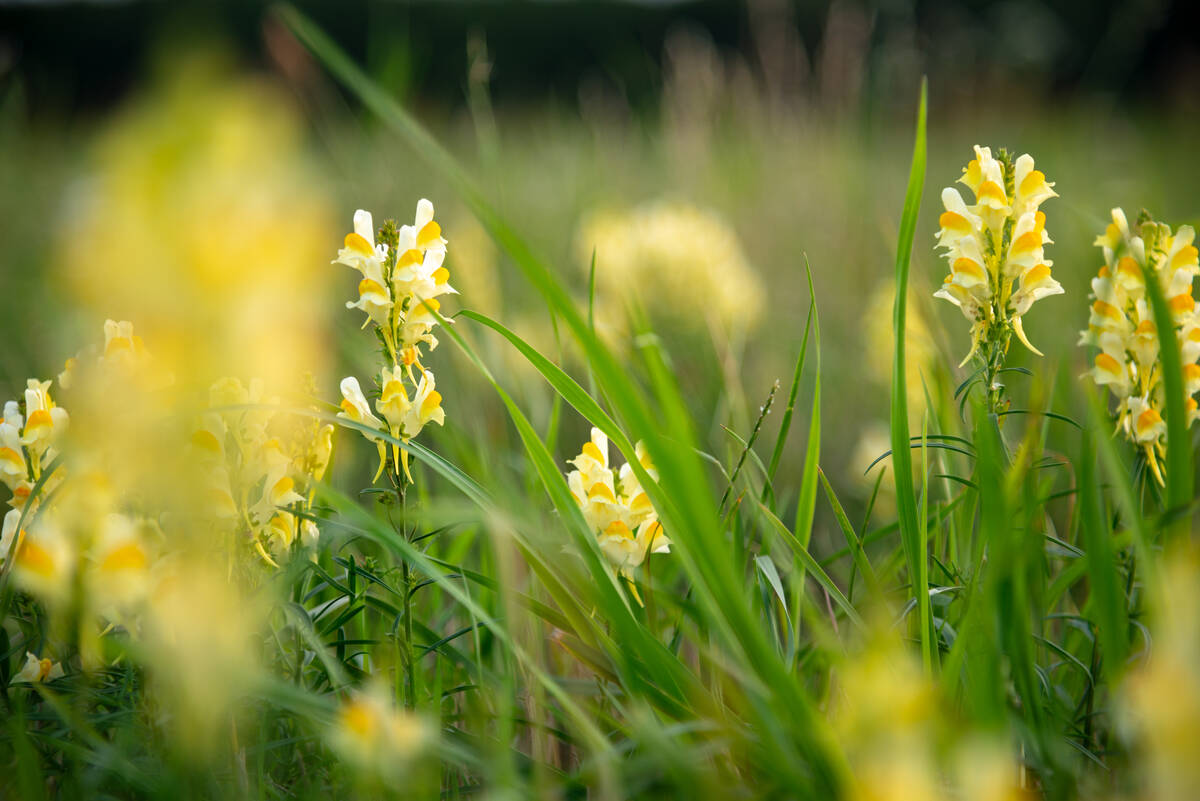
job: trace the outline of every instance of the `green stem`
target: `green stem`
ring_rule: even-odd
[[[407,709],[411,710],[415,709],[415,650],[413,646],[412,607],[412,575],[408,560],[403,560],[402,564],[403,586],[403,605],[405,636],[405,704]],[[407,524],[406,495],[407,486],[401,476],[399,492],[401,503],[401,535],[406,541],[410,541]]]

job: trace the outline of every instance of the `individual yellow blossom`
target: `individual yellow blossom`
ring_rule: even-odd
[[[342,397],[338,417],[349,420],[375,430],[382,430],[385,424],[371,412],[369,404],[362,391],[357,378],[350,376],[343,379],[340,386]],[[369,441],[376,444],[380,459],[378,471],[375,476],[376,481],[384,469],[386,461],[386,444],[382,439],[368,431],[359,429],[360,433]]]
[[[379,775],[395,775],[423,749],[430,737],[428,728],[421,719],[396,707],[382,687],[374,687],[364,692],[356,692],[341,703],[328,734],[330,745],[344,758],[358,767]]]
[[[44,454],[49,445],[64,432],[69,421],[69,416],[65,410],[54,403],[49,391],[52,382],[32,379],[28,380],[25,392],[25,423],[20,442],[35,453]]]
[[[4,418],[0,425],[0,480],[14,492],[17,485],[28,478],[28,469],[21,440],[21,429],[23,425],[23,418],[15,401],[10,401],[6,404]]]
[[[1157,481],[1163,481],[1158,462],[1165,454],[1164,396],[1160,361],[1158,331],[1146,292],[1145,275],[1154,274],[1165,295],[1182,356],[1189,426],[1199,415],[1194,394],[1200,390],[1200,319],[1192,293],[1193,280],[1200,270],[1193,228],[1183,225],[1173,235],[1169,227],[1145,217],[1132,230],[1122,209],[1112,209],[1112,222],[1096,241],[1104,256],[1104,264],[1092,282],[1093,300],[1087,329],[1081,333],[1080,343],[1099,348],[1089,375],[1098,386],[1106,386],[1117,400],[1118,428],[1142,450]]]
[[[27,651],[26,656],[26,662],[21,671],[13,676],[10,684],[27,683],[42,683],[61,678],[65,675],[61,664],[48,658],[40,658]]]
[[[1064,291],[1050,275],[1051,261],[1045,258],[1043,246],[1051,241],[1045,229],[1045,215],[1038,209],[1041,203],[1056,195],[1042,172],[1034,168],[1034,159],[1026,153],[1012,162],[1003,150],[994,158],[989,148],[975,146],[975,157],[964,170],[960,180],[975,196],[975,204],[968,206],[955,188],[945,188],[941,196],[945,211],[940,215],[937,247],[943,248],[951,271],[935,295],[957,305],[972,324],[972,345],[962,365],[982,349],[985,360],[1004,355],[1012,332],[1035,354],[1042,355],[1027,339],[1021,319],[1035,301]]]
[[[426,424],[433,423],[444,425],[445,414],[441,406],[442,395],[435,389],[435,381],[433,371],[427,370],[422,373],[411,403],[403,419],[402,426],[402,434],[405,440],[411,439],[419,434]]]
[[[358,287],[359,299],[346,304],[347,308],[358,308],[367,314],[369,322],[374,322],[382,327],[387,325],[393,306],[390,290],[384,277],[384,265],[388,258],[387,245],[375,245],[372,215],[368,212],[360,209],[354,214],[354,231],[345,237],[344,245],[333,262],[350,266],[359,272],[362,277]]]
[[[607,558],[623,574],[628,576],[651,553],[668,553],[671,544],[647,495],[638,481],[631,465],[626,463],[616,472],[609,465],[607,436],[597,428],[592,428],[590,440],[584,444],[579,455],[571,461],[575,468],[567,474],[568,486]],[[635,457],[651,478],[657,480],[657,475],[642,442],[635,444]]]
[[[126,515],[113,513],[104,517],[99,526],[97,536],[90,549],[89,590],[93,596],[92,600],[100,606],[102,611],[114,607],[128,606],[144,597],[149,588],[154,557],[145,533],[146,527]]]
[[[32,525],[20,533],[12,568],[13,576],[18,585],[32,594],[54,602],[59,602],[70,597],[76,567],[77,549],[62,530],[53,514],[41,514]]]
[[[409,399],[404,381],[405,369],[401,366],[383,368],[380,381],[381,387],[380,397],[376,402],[376,410],[387,420],[393,436],[400,436],[403,423],[412,404]]]

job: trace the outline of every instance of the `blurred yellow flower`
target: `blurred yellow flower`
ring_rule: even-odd
[[[266,605],[261,593],[252,595],[237,581],[230,578],[212,556],[197,551],[181,551],[161,563],[155,573],[155,584],[148,599],[141,632],[150,690],[166,710],[172,745],[190,759],[199,760],[216,745],[222,732],[227,733],[234,702],[253,687],[259,673],[257,639],[265,620]]]
[[[120,113],[95,146],[92,171],[77,187],[65,221],[60,262],[67,286],[84,308],[98,315],[120,315],[153,334],[154,349],[162,367],[203,387],[221,374],[260,375],[272,386],[284,386],[299,364],[318,375],[325,364],[324,297],[329,278],[320,258],[332,227],[327,200],[303,154],[300,123],[284,95],[265,81],[235,77],[209,55],[175,56],[153,89]],[[106,332],[105,358],[139,349],[139,342],[119,327]]]
[[[749,264],[734,230],[716,214],[684,203],[660,200],[623,211],[594,212],[582,222],[577,239],[578,256],[583,269],[589,269],[595,251],[598,325],[624,326],[625,308],[631,303],[643,305],[649,310],[675,315],[685,323],[710,325],[727,336],[751,331],[759,324],[766,299],[761,280]]]
[[[421,719],[395,707],[384,687],[374,686],[363,692],[352,693],[338,708],[334,721],[328,732],[329,744],[344,758],[356,766],[378,776],[394,778],[403,772],[406,765],[422,751],[430,739],[430,731]]]
[[[1021,318],[1038,299],[1063,292],[1062,286],[1050,276],[1051,261],[1044,257],[1044,245],[1052,242],[1045,230],[1045,214],[1037,209],[1043,201],[1057,196],[1042,172],[1034,168],[1034,159],[1026,153],[1013,162],[1003,150],[994,158],[990,149],[976,145],[974,158],[963,171],[960,181],[974,193],[976,204],[968,206],[955,188],[945,188],[941,196],[945,211],[940,215],[937,247],[943,248],[951,271],[935,296],[952,302],[972,323],[972,345],[962,365],[983,348],[985,359],[1005,352],[1012,332],[1035,354],[1042,355],[1026,338]]]
[[[1190,801],[1200,797],[1200,760],[1196,760],[1196,745],[1200,740],[1200,676],[1195,668],[1200,662],[1200,631],[1195,622],[1200,613],[1200,556],[1194,547],[1186,545],[1167,554],[1162,561],[1161,602],[1153,612],[1151,627],[1154,647],[1147,651],[1144,662],[1125,681],[1120,705],[1122,728],[1138,747],[1138,765],[1148,791],[1143,797],[1147,801]]]
[[[1133,231],[1121,209],[1112,209],[1113,221],[1095,243],[1102,248],[1105,262],[1092,284],[1094,298],[1087,328],[1081,334],[1080,344],[1100,348],[1089,375],[1098,386],[1107,386],[1117,401],[1118,426],[1143,452],[1154,476],[1161,484],[1163,480],[1158,462],[1165,454],[1164,400],[1157,325],[1146,294],[1145,275],[1154,274],[1165,295],[1182,354],[1189,424],[1200,416],[1194,395],[1200,388],[1200,316],[1192,296],[1193,280],[1200,270],[1193,228],[1183,225],[1173,235],[1169,227],[1144,217]]]
[[[241,406],[278,405],[278,400],[263,398],[263,381],[253,380],[245,387],[237,378],[225,377],[210,388],[210,411],[203,414],[192,436],[192,447],[209,502],[205,510],[218,529],[233,526],[267,563],[276,564],[270,554],[285,555],[299,536],[304,545],[316,543],[315,523],[297,513],[309,513],[311,505],[313,484],[322,478],[331,456],[333,426],[305,416],[266,408],[235,408]]]

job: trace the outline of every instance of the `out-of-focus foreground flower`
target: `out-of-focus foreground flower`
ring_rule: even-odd
[[[1196,760],[1196,745],[1200,740],[1200,679],[1196,667],[1200,662],[1200,630],[1195,623],[1200,613],[1200,555],[1193,546],[1178,547],[1164,559],[1158,605],[1150,628],[1152,643],[1145,662],[1130,674],[1124,685],[1121,710],[1125,731],[1138,746],[1138,765],[1146,793],[1137,797],[1151,801],[1189,801],[1200,797],[1200,760]]]
[[[77,187],[65,221],[61,259],[65,282],[83,308],[97,317],[112,316],[131,320],[153,341],[156,357],[183,385],[200,391],[222,375],[260,376],[274,390],[306,371],[320,376],[325,365],[325,298],[330,279],[322,258],[332,229],[327,196],[305,160],[301,146],[301,126],[282,94],[263,80],[236,79],[225,73],[214,57],[203,55],[177,61],[155,89],[121,113],[96,146],[92,174]]]
[[[987,362],[1004,355],[1013,332],[1032,352],[1041,355],[1024,334],[1022,317],[1037,299],[1064,292],[1060,284],[1050,276],[1051,261],[1045,258],[1043,246],[1051,241],[1045,229],[1045,214],[1038,210],[1041,203],[1057,195],[1043,173],[1034,168],[1034,159],[1026,153],[1013,161],[1002,149],[995,158],[989,148],[975,147],[976,156],[964,170],[960,181],[975,194],[975,204],[968,206],[956,189],[948,187],[941,193],[945,212],[940,216],[937,247],[943,248],[951,271],[935,295],[957,305],[972,324],[972,346],[962,364],[979,352]]]
[[[4,521],[0,562],[12,555],[11,573],[16,586],[40,602],[48,613],[50,641],[59,643],[70,659],[50,668],[40,663],[32,680],[38,681],[81,670],[88,672],[109,666],[112,650],[103,646],[106,638],[148,670],[153,695],[182,749],[196,756],[209,752],[221,723],[228,722],[235,698],[255,682],[259,649],[253,644],[264,615],[262,580],[229,536],[244,532],[220,514],[228,507],[215,502],[209,483],[197,479],[213,449],[189,446],[187,408],[179,406],[171,377],[127,321],[106,321],[103,346],[87,346],[71,359],[57,382],[30,380],[24,401],[8,401],[1,436],[21,443],[20,462],[5,453],[3,480],[14,492]],[[259,521],[289,514],[278,505],[309,502],[292,491],[291,462],[276,440],[252,441],[244,440],[268,466],[253,486],[236,488]],[[237,419],[263,436],[274,431],[271,415],[249,411]],[[302,467],[317,473],[328,459],[319,443],[328,440],[332,430],[316,429],[316,456]],[[249,399],[228,390],[217,398],[225,403]],[[58,403],[61,397],[72,411],[69,416]],[[213,531],[212,517],[224,529]]]
[[[402,775],[406,766],[430,743],[432,733],[424,722],[412,713],[397,708],[385,688],[377,685],[360,692],[355,692],[342,702],[336,713],[335,721],[328,732],[329,742],[348,762],[378,777],[386,779]]]
[[[1165,456],[1164,396],[1158,332],[1146,290],[1146,277],[1153,274],[1165,295],[1182,355],[1189,426],[1200,414],[1194,394],[1200,390],[1200,321],[1192,294],[1193,279],[1200,271],[1192,227],[1183,225],[1173,234],[1167,225],[1143,218],[1132,231],[1122,209],[1112,209],[1113,221],[1095,243],[1102,248],[1105,263],[1092,283],[1094,300],[1087,329],[1082,332],[1080,343],[1099,347],[1090,375],[1097,385],[1106,386],[1119,401],[1116,413],[1120,430],[1145,453],[1147,462],[1160,485],[1163,480],[1158,460]]]
[[[943,702],[937,685],[924,674],[918,661],[888,626],[877,625],[862,648],[837,667],[830,713],[834,732],[844,748],[854,777],[847,796],[854,801],[931,801],[948,797],[987,801],[1019,801],[1027,797],[1020,787],[1020,774],[1010,748],[990,735],[957,729],[951,733],[950,704]]]

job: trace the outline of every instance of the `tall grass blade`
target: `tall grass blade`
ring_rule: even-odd
[[[927,81],[922,79],[912,160],[897,243],[895,266],[895,295],[893,319],[895,342],[892,377],[890,417],[892,452],[897,455],[892,461],[901,537],[910,579],[912,598],[919,604],[921,622],[929,619],[929,599],[927,587],[920,586],[919,579],[924,573],[921,564],[926,558],[920,544],[921,530],[919,522],[911,460],[906,455],[910,445],[907,402],[906,369],[907,297],[911,254],[924,183],[926,160]],[[922,627],[921,636],[923,648],[927,648],[931,632]]]

